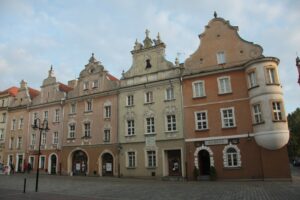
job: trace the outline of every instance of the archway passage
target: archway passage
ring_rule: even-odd
[[[87,157],[86,153],[80,150],[78,150],[73,153],[72,164],[72,169],[73,175],[86,175],[87,173]]]
[[[199,151],[198,155],[199,167],[200,175],[209,175],[210,173],[210,156],[208,151],[206,150],[203,150]]]
[[[169,150],[167,151],[168,161],[168,168],[169,176],[182,176],[181,165],[181,151],[179,150]]]
[[[56,174],[57,168],[57,159],[56,155],[53,154],[50,159],[51,159],[51,166],[50,166],[51,168],[50,171],[51,169],[50,174]]]
[[[106,153],[102,155],[102,176],[113,176],[113,157],[110,153]]]

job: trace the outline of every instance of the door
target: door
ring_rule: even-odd
[[[198,157],[199,167],[200,175],[209,175],[210,173],[210,156],[208,151],[206,150],[201,150],[200,152],[199,150]]]
[[[72,166],[73,175],[86,175],[87,173],[87,156],[84,151],[78,150],[73,153],[73,157]]]
[[[56,174],[57,159],[56,155],[53,154],[51,157],[51,169],[50,173],[52,174]]]
[[[113,176],[113,157],[110,153],[106,153],[102,155],[102,176]]]
[[[18,155],[18,161],[17,172],[22,172],[23,170],[23,155]]]
[[[168,166],[169,176],[182,176],[181,165],[181,151],[179,150],[169,150],[171,151],[167,151],[168,159]]]

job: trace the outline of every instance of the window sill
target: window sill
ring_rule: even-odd
[[[281,122],[288,122],[285,120],[272,120],[272,122],[276,123]]]
[[[243,168],[240,166],[231,166],[233,167],[227,166],[229,167],[223,167],[224,170],[239,170]]]
[[[108,141],[103,141],[104,144],[110,144],[112,142]]]
[[[251,90],[259,87],[259,85],[254,85],[256,86],[253,86],[249,88],[248,89],[249,92]]]
[[[75,140],[75,138],[67,138],[67,140]]]
[[[233,94],[233,92],[231,90],[230,92],[222,93],[218,93],[218,96],[222,96],[225,95],[223,96]]]
[[[91,110],[89,111],[84,111],[84,114],[92,113],[94,111]]]
[[[99,87],[92,87],[93,90],[97,89]]]
[[[132,135],[125,135],[125,137],[130,138],[131,137],[135,137],[137,135],[134,134]]]
[[[80,138],[82,139],[91,139],[91,136],[84,136],[82,137]]]
[[[265,124],[265,121],[263,121],[261,122],[251,124],[254,126]]]
[[[59,121],[54,121],[51,123],[55,124],[59,124],[61,122]]]
[[[136,169],[136,167],[125,167],[130,170],[131,169]]]
[[[207,128],[208,129],[196,129],[195,132],[205,132],[211,130]]]
[[[178,133],[178,130],[175,130],[171,131],[165,131],[166,134],[173,134]]]
[[[174,98],[172,99],[165,99],[164,102],[171,102],[177,100]]]
[[[70,113],[67,115],[71,116],[76,115],[76,113]]]
[[[232,127],[223,127],[221,128],[226,130],[227,129],[236,129],[238,127],[234,126]]]
[[[134,105],[126,105],[125,107],[127,108],[134,107]]]
[[[156,135],[155,131],[154,133],[144,133],[145,136],[150,135]]]
[[[155,167],[151,167],[147,166],[146,169],[151,170],[153,170],[157,168],[155,165]]]
[[[144,105],[154,104],[154,102],[145,102]]]
[[[280,84],[278,83],[266,83],[267,86],[273,86],[271,85],[276,86],[280,86]]]
[[[111,119],[111,117],[104,117],[105,122],[106,121],[110,121]]]
[[[203,99],[207,97],[206,94],[205,96],[201,96],[197,97],[198,96],[193,96],[192,99]]]

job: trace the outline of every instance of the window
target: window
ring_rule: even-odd
[[[55,112],[55,119],[54,120],[55,122],[59,122],[60,120],[60,109],[56,109]]]
[[[57,131],[53,133],[53,144],[58,144],[58,132]]]
[[[34,161],[35,157],[33,156],[29,156],[29,162],[32,168],[33,168],[34,164]]]
[[[226,63],[225,54],[224,52],[219,52],[215,55],[217,56],[217,64],[225,64]]]
[[[207,111],[202,111],[200,112],[195,112],[195,118],[196,130],[204,130],[208,129],[208,122],[207,115]]]
[[[134,96],[133,95],[129,95],[128,97],[127,95],[127,101],[126,105],[129,106],[133,106],[134,104]]]
[[[2,122],[5,123],[6,121],[6,113],[2,113]]]
[[[219,77],[218,80],[218,86],[219,94],[223,94],[230,93],[232,92],[231,88],[230,77]]]
[[[45,156],[40,156],[39,168],[42,169],[46,168],[45,167]]]
[[[103,141],[106,142],[110,142],[110,129],[106,129],[104,130],[104,134]]]
[[[5,100],[3,98],[2,102],[2,106],[3,108],[5,104]]]
[[[128,167],[132,168],[136,167],[136,156],[135,152],[127,152],[128,158]]]
[[[223,108],[225,109],[221,109],[222,126],[222,128],[226,128],[235,127],[235,121],[234,112],[234,108]]]
[[[31,135],[31,145],[34,146],[35,145],[36,135],[37,134],[33,133]]]
[[[223,155],[224,167],[229,167],[227,168],[234,167],[241,167],[241,157],[239,148],[235,145],[230,144],[226,146],[225,147],[223,151]]]
[[[175,99],[174,92],[174,91],[173,87],[169,87],[171,88],[167,88],[166,91],[166,100],[171,100]]]
[[[273,118],[274,121],[282,121],[283,119],[283,114],[282,105],[280,101],[275,101],[273,102],[272,102]]]
[[[104,114],[105,118],[111,118],[111,106],[106,106],[104,107],[105,109],[105,113]]]
[[[21,148],[22,144],[22,137],[18,137],[17,141],[17,145],[16,148],[19,149]]]
[[[76,103],[72,103],[71,106],[70,113],[72,114],[76,113]]]
[[[4,138],[4,129],[0,129],[0,140],[3,140]]]
[[[277,84],[279,83],[278,78],[276,73],[276,69],[274,68],[266,68],[267,84]]]
[[[251,88],[257,86],[257,82],[256,75],[255,71],[250,71],[248,74],[248,80],[249,88]]]
[[[75,138],[75,124],[69,124],[69,138]]]
[[[23,129],[24,123],[24,122],[23,118],[20,118],[19,121],[19,129]]]
[[[155,167],[156,167],[156,152],[154,151],[147,151],[148,165],[147,166],[152,168]]]
[[[42,132],[41,137],[41,145],[46,145],[46,132]]]
[[[154,121],[154,117],[148,117],[150,118],[146,118],[146,133],[154,133],[155,131]]]
[[[84,122],[84,137],[90,137],[91,135],[91,131],[90,122],[86,122],[85,124]]]
[[[98,80],[94,80],[92,83],[92,88],[98,88],[99,84]]]
[[[92,110],[92,102],[93,101],[89,100],[87,101],[86,102],[86,112],[91,112]]]
[[[48,120],[48,111],[44,111],[44,120]]]
[[[176,128],[176,116],[174,115],[168,115],[166,116],[167,124],[167,131],[174,131],[178,130]]]
[[[153,95],[152,91],[148,91],[150,92],[146,92],[145,95],[145,103],[152,103],[153,101]]]
[[[11,137],[9,141],[9,149],[12,149],[13,148],[14,138],[15,137]]]
[[[38,113],[34,112],[36,113],[33,113],[32,119],[32,123],[33,125],[35,121],[38,117]]]
[[[260,104],[256,104],[252,106],[253,110],[254,122],[256,124],[262,123],[263,121],[261,108]]]
[[[83,84],[83,90],[88,90],[89,86],[89,82],[85,81]]]
[[[196,97],[202,97],[206,96],[205,91],[205,82],[203,81],[196,81],[198,82],[194,82],[193,85],[193,95],[194,99]]]
[[[13,119],[12,121],[12,125],[11,130],[16,130],[16,119]]]
[[[135,133],[135,127],[134,120],[128,120],[127,123],[127,135],[130,136],[134,135]]]

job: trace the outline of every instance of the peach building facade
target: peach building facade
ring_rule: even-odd
[[[272,57],[265,57],[262,53],[263,49],[258,45],[243,40],[237,33],[238,28],[230,25],[228,21],[221,18],[216,17],[207,24],[204,32],[199,36],[201,43],[199,47],[185,62],[185,70],[183,86],[186,145],[188,172],[188,179],[204,178],[209,175],[214,168],[219,179],[271,179],[275,178],[290,179],[290,174],[286,145],[289,139],[289,132],[284,111],[282,90],[279,79],[278,72],[279,59]]]

